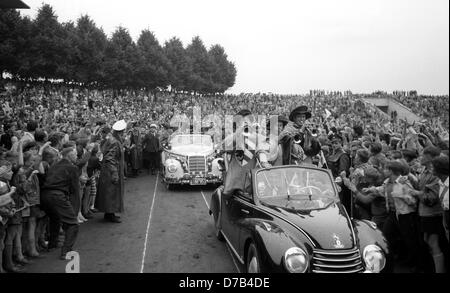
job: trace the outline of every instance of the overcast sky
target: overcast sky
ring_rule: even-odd
[[[174,36],[180,38],[185,46],[198,34],[208,48],[214,44],[221,44],[237,68],[236,84],[228,91],[232,93],[248,92],[307,93],[311,89],[338,90],[351,90],[358,93],[379,90],[415,90],[424,94],[449,94],[449,0],[280,0],[274,1],[256,0],[71,0],[23,0],[32,8],[21,12],[34,18],[41,3],[49,3],[55,10],[61,22],[76,20],[81,14],[87,14],[110,36],[117,26],[121,25],[129,29],[131,35],[136,41],[142,29],[151,29],[162,44]]]

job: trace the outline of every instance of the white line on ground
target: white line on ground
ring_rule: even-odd
[[[158,186],[159,173],[157,173],[157,177],[156,178],[154,192],[151,206],[148,220],[146,232],[144,247],[141,265],[140,273],[143,273],[144,269],[144,264],[146,255],[147,245],[148,238],[150,225],[152,214],[153,209],[156,196],[157,184]]]
[[[234,264],[238,272],[241,273],[239,268],[234,258],[234,256],[231,251],[228,245],[229,244],[225,244]],[[208,209],[209,212],[210,208],[208,204],[205,196],[202,190],[201,193],[201,194],[203,198]]]
[[[207,207],[208,207],[208,212],[210,209],[210,208],[208,204],[204,194],[202,190],[201,193]]]
[[[229,253],[236,268],[239,274],[240,272],[241,274],[241,272],[234,258],[234,256],[229,247],[228,244],[225,244]]]

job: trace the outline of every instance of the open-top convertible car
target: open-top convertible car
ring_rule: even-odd
[[[350,217],[339,200],[337,188],[329,170],[295,165],[284,166],[253,170],[246,176],[244,190],[237,190],[227,194],[223,193],[224,188],[219,188],[212,194],[209,213],[213,215],[217,238],[226,241],[236,257],[247,272],[335,273],[381,272],[387,270],[387,261],[389,254],[387,243],[381,232],[373,222],[355,220]]]
[[[173,185],[182,185],[180,184],[193,185],[222,184],[222,171],[219,170],[219,162],[223,159],[218,157],[216,152],[210,135],[196,134],[180,134],[172,137],[163,152],[164,172],[163,180],[167,188],[171,189]]]

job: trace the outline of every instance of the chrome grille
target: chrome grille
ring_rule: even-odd
[[[313,253],[312,268],[312,272],[317,273],[355,273],[360,272],[364,270],[359,250],[356,248],[349,250],[323,250],[315,249]]]
[[[206,172],[206,158],[203,156],[191,156],[188,158],[189,170],[190,173],[195,172]]]

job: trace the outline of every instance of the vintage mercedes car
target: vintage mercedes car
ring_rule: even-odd
[[[170,189],[175,185],[199,185],[216,184],[218,185],[222,183],[222,171],[219,170],[219,163],[222,159],[215,152],[213,143],[210,135],[196,134],[180,134],[174,136],[170,139],[168,144],[164,149],[163,155],[164,171],[163,181],[165,182],[167,188]]]
[[[220,187],[211,195],[210,212],[213,216],[217,236],[219,240],[225,240],[242,268],[247,272],[331,273],[387,272],[390,254],[385,238],[374,222],[354,220],[350,217],[339,200],[337,187],[329,170],[295,165],[289,165],[249,171],[245,179],[245,190],[239,190],[226,195]]]

